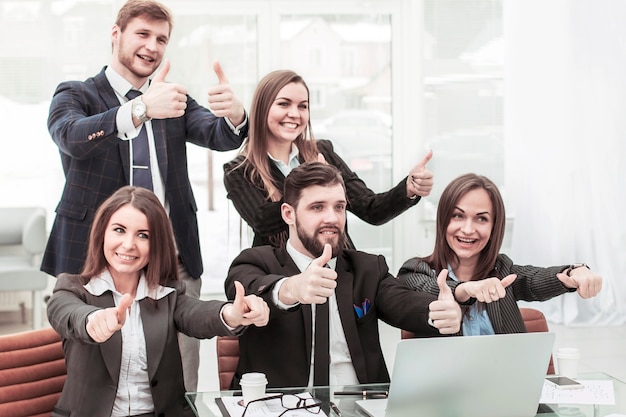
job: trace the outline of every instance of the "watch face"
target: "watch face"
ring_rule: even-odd
[[[145,117],[146,110],[146,106],[145,105],[141,100],[136,100],[133,104],[133,113],[136,117],[141,118]]]

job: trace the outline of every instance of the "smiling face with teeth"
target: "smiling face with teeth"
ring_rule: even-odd
[[[141,16],[131,19],[123,30],[117,25],[113,26],[111,38],[113,47],[112,67],[136,88],[141,87],[147,79],[159,66],[163,58],[169,40],[170,26],[167,20],[153,20]]]
[[[291,143],[303,133],[307,127],[309,120],[309,100],[307,88],[301,83],[292,82],[284,86],[279,92],[270,107],[267,118],[268,133],[267,137],[267,141],[270,154],[274,155],[272,152],[272,147],[291,147]]]
[[[108,268],[118,289],[123,288],[123,283],[138,283],[140,272],[148,263],[150,250],[150,232],[147,216],[129,203],[118,209],[111,217],[105,230],[103,248],[104,255],[108,264]]]
[[[449,246],[457,256],[461,266],[465,268],[469,267],[473,268],[477,263],[481,252],[487,245],[491,236],[493,225],[493,209],[490,197],[486,190],[482,188],[477,188],[467,192],[458,201],[452,213],[446,232],[446,240]]]

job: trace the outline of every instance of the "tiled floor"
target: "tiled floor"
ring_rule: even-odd
[[[581,372],[602,371],[626,382],[626,325],[614,327],[569,327],[549,323],[550,330],[556,334],[555,349],[566,346],[577,347],[581,350],[582,356],[579,368]],[[201,359],[199,375],[199,391],[213,391],[219,389],[216,364],[215,341],[211,339],[201,341]],[[400,338],[400,331],[381,322],[381,339],[388,367],[391,371],[394,357],[395,345]],[[5,334],[28,330],[30,329],[30,324],[19,324],[19,314],[4,312],[0,314],[0,334]],[[213,299],[223,298],[222,294],[213,296],[208,294],[202,298]],[[48,322],[44,320],[46,327]]]

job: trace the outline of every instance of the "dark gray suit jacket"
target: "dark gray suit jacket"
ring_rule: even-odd
[[[245,173],[245,166],[237,167],[245,159],[241,155],[224,165],[224,182],[228,197],[233,203],[239,214],[255,232],[252,246],[270,245],[277,246],[271,239],[281,234],[285,242],[288,234],[288,228],[281,216],[280,207],[283,201],[273,202],[269,201],[266,193],[261,184],[254,184],[250,181]],[[406,177],[394,187],[384,193],[374,193],[349,167],[334,150],[331,142],[327,140],[318,140],[317,144],[320,152],[324,155],[326,161],[340,170],[345,184],[348,203],[347,210],[353,213],[362,220],[372,225],[381,225],[391,220],[419,202],[420,198],[411,199],[406,197]],[[274,163],[270,163],[272,178],[278,188],[282,190],[285,177]],[[350,239],[346,229],[348,247],[353,249],[354,245]]]
[[[438,330],[428,324],[429,305],[437,297],[421,292],[416,292],[404,286],[389,273],[384,257],[346,249],[337,259],[336,270],[338,276],[335,290],[341,322],[355,370],[360,383],[390,382],[380,343],[378,323],[380,319],[393,326],[409,330],[420,336],[440,336]],[[243,373],[254,371],[265,372],[270,387],[307,386],[310,366],[312,322],[310,305],[300,305],[295,309],[287,311],[278,308],[272,300],[271,295],[274,284],[282,278],[299,274],[299,270],[285,249],[266,246],[260,246],[245,250],[233,261],[225,283],[226,294],[231,299],[234,295],[234,281],[240,281],[248,294],[254,294],[265,299],[270,308],[270,323],[264,327],[250,327],[239,337],[240,359],[233,383],[236,388]],[[370,299],[371,309],[365,316],[358,318],[353,305],[360,306],[365,299]]]
[[[559,295],[573,291],[563,285],[556,275],[566,269],[568,265],[543,268],[528,265],[524,266],[514,265],[512,259],[501,253],[496,260],[496,274],[498,278],[502,279],[511,274],[517,274],[517,278],[506,290],[506,296],[498,301],[486,304],[487,313],[496,334],[520,333],[527,332],[517,304],[517,300],[530,301],[544,301]],[[426,263],[417,258],[411,258],[404,263],[398,272],[398,279],[407,286],[418,291],[424,291],[437,296],[440,290],[437,283],[437,273]],[[460,283],[448,278],[448,285],[454,290]]]
[[[120,103],[107,79],[103,69],[99,74],[83,82],[73,81],[61,83],[55,92],[51,103],[48,124],[49,131],[59,150],[66,180],[41,267],[43,271],[55,276],[61,273],[81,273],[85,256],[89,231],[96,210],[103,201],[121,187],[129,184],[129,141],[122,140],[117,137],[116,116]],[[185,116],[173,119],[151,120],[155,137],[160,173],[164,181],[165,195],[170,207],[170,216],[180,256],[190,275],[198,279],[203,271],[196,212],[197,208],[188,175],[186,142],[190,142],[200,146],[216,150],[230,150],[238,148],[247,133],[247,127],[240,132],[240,136],[235,135],[223,118],[217,118],[207,109],[188,96]]]
[[[62,274],[58,277],[53,294],[48,303],[48,317],[51,325],[62,337],[68,377],[52,417],[70,416],[75,417],[110,417],[117,389],[121,363],[122,343],[121,332],[115,332],[110,339],[103,343],[95,343],[86,332],[87,316],[98,309],[114,307],[114,301],[110,290],[99,296],[94,296],[84,288],[82,279],[77,275]],[[201,301],[184,295],[182,282],[172,282],[175,291],[157,301],[147,298],[139,301],[145,337],[149,376],[156,415],[166,417],[193,417],[194,414],[184,396],[184,381],[177,335],[179,331],[192,337],[201,338],[232,334],[224,325],[218,315],[224,303],[220,301]]]

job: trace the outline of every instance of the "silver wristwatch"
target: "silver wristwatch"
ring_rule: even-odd
[[[141,96],[140,96],[133,99],[132,106],[132,112],[133,116],[140,120],[143,124],[144,123],[152,119],[147,116],[147,107],[143,101]]]

